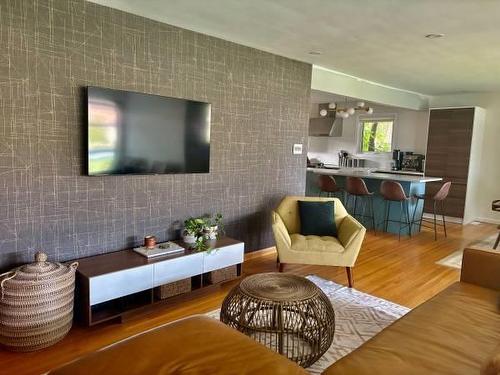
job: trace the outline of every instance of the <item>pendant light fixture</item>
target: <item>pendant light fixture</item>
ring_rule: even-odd
[[[373,114],[373,108],[365,105],[365,102],[361,101],[357,102],[355,107],[347,107],[347,99],[346,97],[346,102],[344,108],[339,108],[339,106],[334,102],[328,104],[328,108],[324,108],[320,110],[320,116],[325,117],[331,112],[335,112],[335,115],[345,119],[354,114],[358,111],[363,111],[369,114]]]

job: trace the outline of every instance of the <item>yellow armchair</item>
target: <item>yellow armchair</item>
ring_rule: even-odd
[[[287,196],[281,202],[274,212],[272,210],[272,226],[278,254],[279,270],[283,271],[284,264],[305,264],[339,266],[346,267],[349,287],[353,286],[352,270],[360,250],[366,231],[365,227],[349,215],[339,199],[335,198],[326,198],[291,196]],[[320,202],[333,201],[335,206],[335,222],[337,227],[338,237],[304,235],[300,235],[300,218],[298,204],[298,200]]]

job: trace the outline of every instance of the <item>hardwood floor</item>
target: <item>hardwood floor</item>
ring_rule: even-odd
[[[396,235],[381,233],[368,233],[356,265],[353,270],[354,287],[359,290],[397,303],[412,308],[417,306],[459,279],[459,271],[454,269],[438,265],[435,262],[476,240],[483,239],[496,233],[496,226],[486,224],[462,226],[455,224],[449,224],[447,240],[441,234],[435,242],[432,231],[425,231],[409,239],[403,237],[399,243]],[[219,307],[225,295],[235,283],[231,282],[223,285],[218,289],[196,299],[161,308],[134,318],[122,324],[114,323],[104,324],[89,328],[75,326],[64,340],[53,346],[42,351],[30,353],[12,353],[0,348],[0,374],[39,374],[124,338],[189,315],[206,313]],[[249,254],[244,264],[244,275],[276,271],[276,255],[273,249],[257,253]],[[330,267],[287,265],[284,271],[302,275],[313,274],[347,285],[346,269],[339,267]]]

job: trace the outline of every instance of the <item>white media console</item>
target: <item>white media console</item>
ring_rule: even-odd
[[[77,314],[85,325],[93,325],[111,319],[120,318],[125,314],[152,304],[164,302],[155,300],[153,291],[155,287],[191,278],[192,291],[200,290],[212,284],[208,276],[210,272],[231,266],[237,266],[237,276],[241,276],[241,266],[244,260],[244,243],[230,238],[224,237],[217,240],[210,251],[197,252],[189,249],[184,252],[165,256],[161,256],[149,259],[136,253],[132,250],[126,250],[80,259],[77,275],[77,291],[76,298]],[[186,244],[178,243],[185,248]]]

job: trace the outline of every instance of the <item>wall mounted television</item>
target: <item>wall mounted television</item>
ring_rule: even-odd
[[[203,173],[209,173],[211,104],[202,102],[98,87],[87,87],[88,176],[106,175]]]

